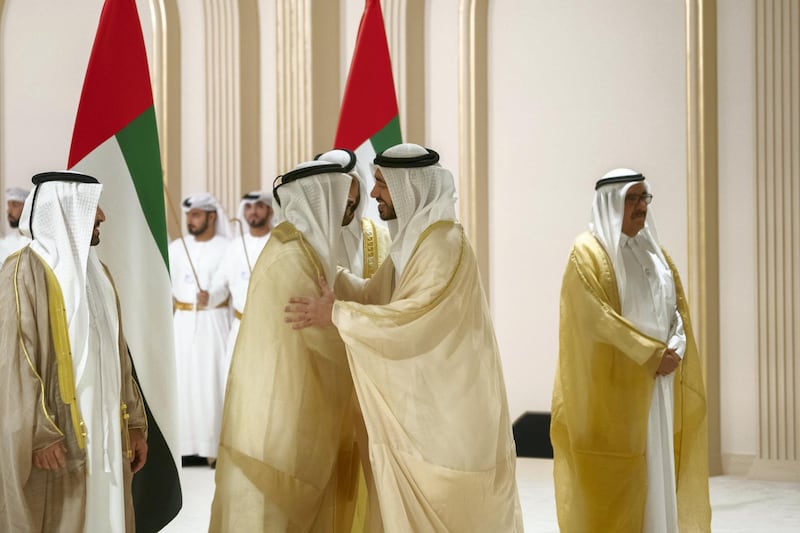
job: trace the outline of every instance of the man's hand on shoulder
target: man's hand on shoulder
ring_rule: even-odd
[[[291,324],[293,329],[298,330],[313,326],[324,327],[332,324],[331,317],[333,305],[335,301],[335,297],[333,292],[328,286],[324,277],[319,277],[319,283],[322,293],[321,297],[291,297],[288,304],[285,308],[285,322]]]
[[[54,471],[59,470],[65,466],[66,462],[66,448],[63,440],[61,440],[45,448],[33,452],[33,465],[41,469]]]
[[[129,437],[130,447],[132,454],[129,459],[131,464],[131,473],[134,474],[138,472],[145,465],[147,458],[148,446],[144,432],[140,429],[129,429]]]

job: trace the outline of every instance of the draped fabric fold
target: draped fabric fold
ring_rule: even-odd
[[[515,453],[500,359],[487,305],[478,278],[476,259],[459,226],[448,220],[432,224],[421,235],[394,290],[394,264],[389,257],[366,284],[342,274],[336,284],[337,298],[356,298],[357,302],[340,299],[334,304],[333,319],[347,347],[351,371],[369,435],[370,455],[385,531],[413,531],[506,532],[523,530],[515,477]]]
[[[667,345],[640,332],[622,315],[616,276],[610,258],[596,237],[587,232],[577,238],[571,251],[562,286],[561,301],[560,350],[553,395],[551,435],[555,453],[554,468],[557,508],[561,530],[567,532],[640,532],[643,524],[647,481],[646,448],[649,410],[657,366]],[[663,253],[674,277],[678,308],[686,333],[686,352],[675,374],[674,439],[679,527],[681,531],[708,531],[710,527],[710,509],[708,502],[707,424],[702,363],[696,347],[685,297],[677,271],[668,256]],[[625,513],[609,513],[608,508],[625,509]],[[613,379],[593,379],[593,376],[613,376]]]
[[[283,222],[275,228],[253,272],[228,379],[216,476],[216,490],[212,507],[210,532],[307,531],[322,532],[349,531],[353,513],[353,480],[348,477],[355,454],[350,437],[354,395],[343,344],[334,327],[294,330],[283,321],[284,307],[291,296],[302,294],[319,295],[318,279],[323,274],[319,258],[302,234],[290,222]]]
[[[0,315],[0,412],[0,467],[3,473],[0,484],[0,531],[43,531],[82,532],[87,518],[87,452],[99,457],[110,451],[119,459],[122,449],[103,450],[105,440],[102,427],[86,424],[90,432],[86,450],[80,448],[77,435],[85,428],[75,426],[70,406],[62,401],[62,387],[53,339],[57,337],[68,338],[66,322],[52,320],[56,312],[63,313],[64,301],[57,310],[49,301],[49,295],[60,290],[59,283],[46,263],[28,246],[10,257],[0,272],[0,299],[12,305],[13,312]],[[118,360],[101,362],[117,369],[116,390],[107,390],[106,405],[110,405],[114,416],[119,416],[121,404],[126,404],[130,427],[146,428],[146,419],[141,395],[132,377],[131,364],[122,332],[119,328],[117,338],[104,339],[119,344],[113,351]],[[66,448],[66,468],[61,472],[52,472],[33,467],[31,451],[43,449],[61,440]],[[117,472],[112,473],[113,482],[124,494],[124,520],[126,532],[134,532],[134,518],[130,491],[131,481],[130,465],[124,458],[121,462],[122,479]],[[105,286],[102,304],[107,308],[114,305],[110,281],[102,280]],[[94,412],[81,404],[83,416],[94,416],[102,410],[96,403]],[[117,433],[108,441],[120,446],[127,440]],[[104,475],[103,463],[95,465],[95,475]],[[113,425],[116,431],[125,430],[117,418]],[[106,356],[91,349],[93,358]],[[74,364],[70,359],[61,364]],[[116,320],[115,312],[108,320]],[[76,391],[66,394],[76,396]]]

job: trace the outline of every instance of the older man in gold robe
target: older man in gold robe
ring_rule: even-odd
[[[99,225],[106,218],[97,205],[102,186],[92,177],[70,172],[55,172],[36,175],[32,181],[36,187],[26,201],[21,224],[22,231],[33,239],[29,245],[8,258],[0,273],[0,297],[11,309],[0,317],[0,435],[0,530],[12,532],[135,532],[130,486],[132,473],[141,469],[146,459],[146,419],[142,399],[132,376],[131,364],[119,321],[119,306],[111,280],[90,247],[99,243]]]
[[[648,207],[652,197],[641,173],[620,168],[609,173],[597,183],[590,231],[579,236],[572,247],[562,285],[559,358],[552,401],[551,439],[554,447],[554,473],[559,526],[566,533],[616,532],[653,533],[701,532],[710,530],[705,391],[702,364],[695,345],[684,292],[677,270],[659,243]]]
[[[232,360],[226,392],[210,532],[316,532],[351,531],[353,480],[340,478],[349,475],[352,456],[340,457],[343,427],[353,411],[354,394],[343,343],[334,327],[296,331],[283,322],[283,307],[292,294],[319,294],[318,279],[333,280],[336,273],[342,222],[352,178],[337,164],[314,160],[276,179],[273,193],[278,223],[253,269],[243,317]]]
[[[287,318],[300,328],[334,323],[347,347],[351,371],[369,435],[369,451],[384,527],[387,532],[522,532],[522,521],[515,477],[515,453],[502,370],[490,314],[479,276],[476,259],[461,226],[455,222],[455,189],[452,174],[438,164],[438,153],[414,144],[392,146],[376,158],[376,185],[371,194],[377,200],[380,217],[388,222],[393,238],[390,255],[368,282],[343,273],[336,281],[336,301],[325,286],[323,298],[296,297],[289,301]]]

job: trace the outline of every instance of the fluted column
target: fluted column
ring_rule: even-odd
[[[396,89],[402,134],[405,141],[425,145],[425,94],[424,90],[425,76],[425,60],[424,56],[425,40],[425,0],[382,0],[382,8],[392,63],[393,76]]]
[[[751,473],[755,477],[800,479],[800,321],[800,0],[757,0],[755,4],[756,44],[756,186],[759,364],[759,449]]]
[[[231,0],[203,0],[203,6],[205,75],[204,79],[206,99],[205,110],[207,124],[204,156],[206,161],[208,187],[226,208],[230,209],[236,204],[240,194],[239,180],[241,175],[241,147],[240,125],[241,117],[239,63],[239,13],[238,2]]]
[[[686,0],[687,69],[687,190],[689,259],[688,286],[689,298],[699,352],[705,364],[708,430],[709,466],[711,474],[722,474],[721,453],[720,405],[720,312],[719,279],[718,168],[716,14],[716,0]]]
[[[489,0],[461,0],[459,6],[459,175],[460,219],[475,251],[485,291],[489,298],[489,220],[488,211],[489,199],[488,166],[488,84],[487,48],[488,34],[487,26]]]
[[[317,153],[331,148],[334,137],[339,105],[339,0],[316,2],[311,0],[276,0],[277,98],[277,148],[278,168],[282,171],[289,170],[297,163],[311,158]]]

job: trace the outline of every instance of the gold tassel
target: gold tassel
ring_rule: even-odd
[[[127,406],[124,402],[121,405],[121,416],[123,424],[124,429],[123,430],[125,441],[126,451],[126,455],[130,461],[133,456],[133,452],[131,448],[130,442],[129,427],[129,420],[130,416],[127,411]]]

